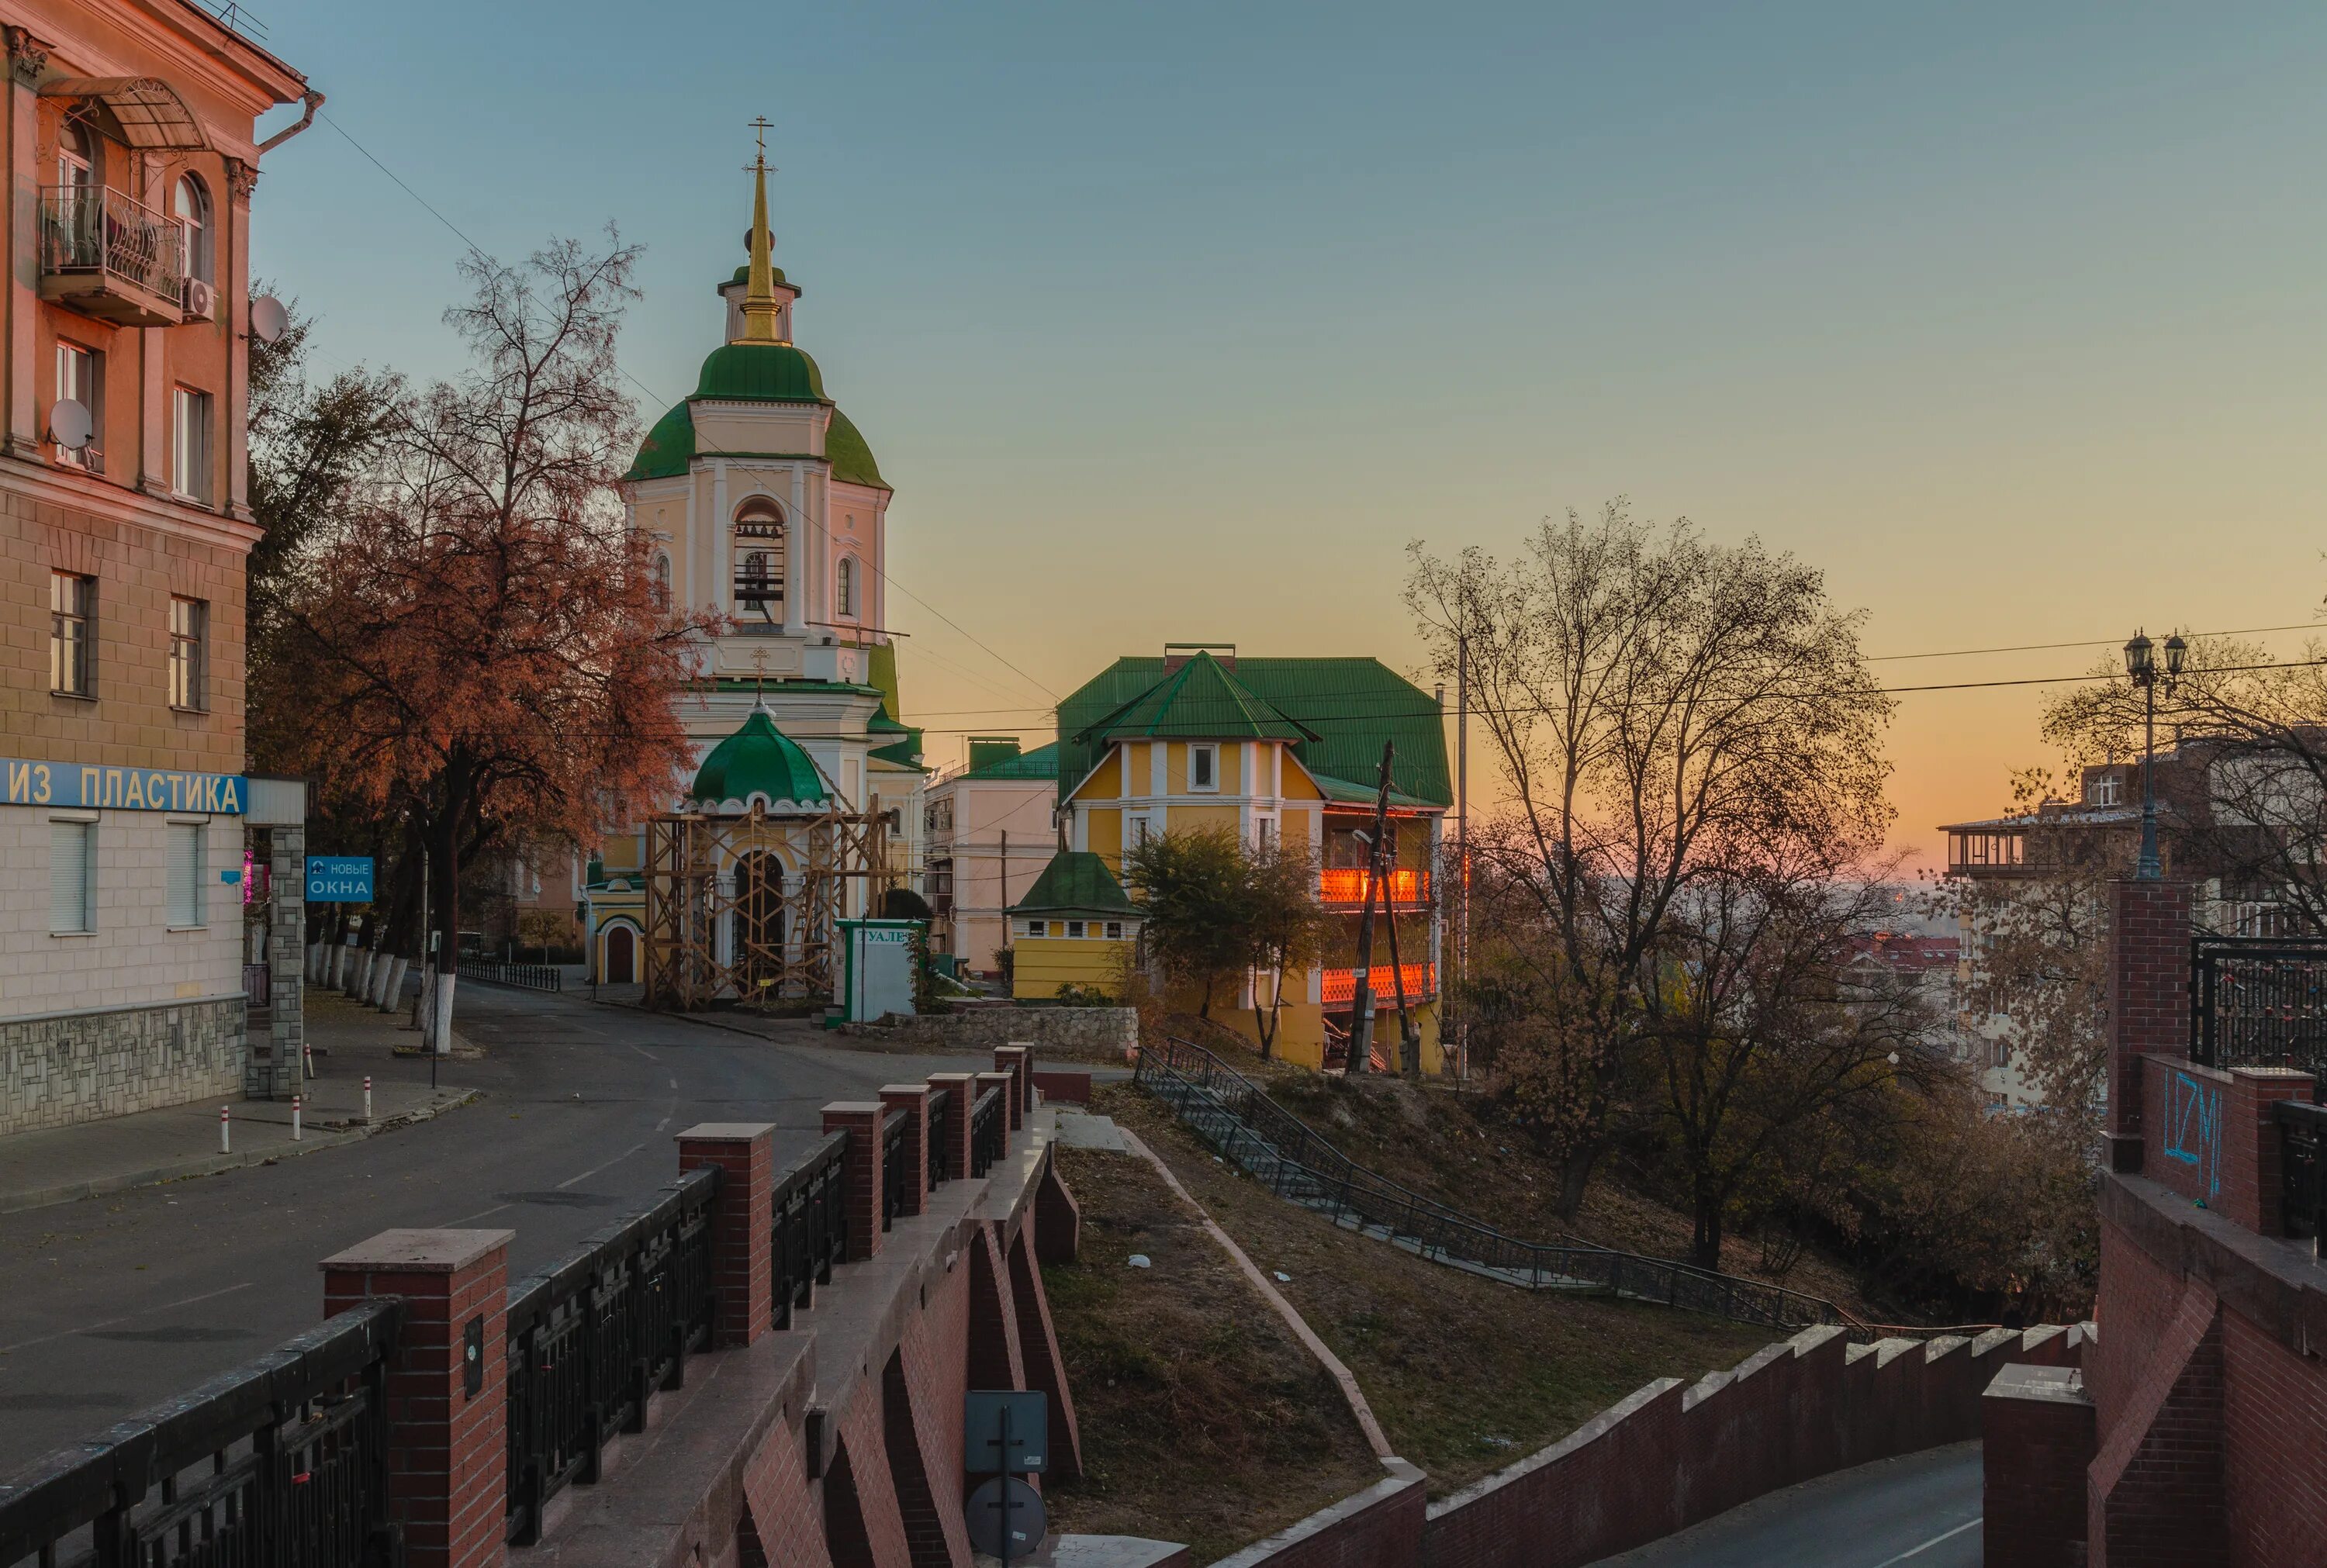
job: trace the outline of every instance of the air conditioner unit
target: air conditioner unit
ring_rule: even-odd
[[[182,295],[182,309],[188,318],[208,321],[215,318],[216,291],[213,285],[200,279],[187,277],[184,281]]]

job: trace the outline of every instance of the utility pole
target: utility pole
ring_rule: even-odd
[[[1374,1006],[1370,980],[1373,921],[1377,889],[1380,881],[1382,848],[1395,742],[1386,742],[1380,768],[1376,807],[1369,850],[1365,893],[1359,934],[1358,960],[1353,990],[1353,1019],[1347,1073],[1357,1077],[1369,1070]]]
[[[1467,632],[1457,631],[1457,833],[1456,877],[1457,927],[1455,944],[1456,1050],[1455,1058],[1458,1085],[1467,1085],[1469,1026],[1466,988],[1470,939],[1470,861],[1467,828]]]

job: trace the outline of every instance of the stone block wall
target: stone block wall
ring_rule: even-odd
[[[244,1087],[244,1000],[238,997],[46,1016],[0,1022],[0,1135],[212,1098],[238,1098]]]
[[[1139,1041],[1136,1010],[1115,1007],[983,1007],[900,1020],[892,1024],[854,1024],[844,1027],[844,1034],[914,1048],[986,1050],[1015,1041],[1118,1059]]]

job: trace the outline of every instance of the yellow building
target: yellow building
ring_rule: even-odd
[[[1120,874],[1124,850],[1146,836],[1186,829],[1229,828],[1244,843],[1304,845],[1317,869],[1317,897],[1335,919],[1323,964],[1285,977],[1276,1051],[1287,1059],[1314,1067],[1343,1065],[1353,1016],[1359,925],[1367,889],[1368,843],[1385,743],[1392,746],[1387,872],[1376,891],[1372,975],[1377,1056],[1395,1063],[1398,1039],[1395,1012],[1401,976],[1422,1037],[1424,1071],[1439,1072],[1438,1006],[1442,929],[1437,896],[1441,824],[1452,803],[1441,702],[1369,658],[1239,658],[1232,648],[1168,645],[1162,658],[1121,658],[1059,706],[1060,797],[1069,845]],[[1279,994],[1275,974],[1252,973],[1211,1016],[1257,1040],[1254,995],[1266,1006]],[[1025,943],[1023,919],[1014,929],[1021,995],[1027,995]],[[1391,924],[1395,923],[1400,966],[1391,965]]]
[[[1101,993],[1114,992],[1136,951],[1139,913],[1107,862],[1094,853],[1059,850],[1023,900],[1009,909],[1014,959],[1013,994],[1020,1000],[1057,999],[1064,986]]]

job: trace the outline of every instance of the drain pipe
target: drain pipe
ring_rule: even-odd
[[[308,128],[312,124],[317,112],[325,101],[325,95],[319,90],[310,89],[303,95],[304,112],[297,121],[258,145],[256,151],[261,155]]]

